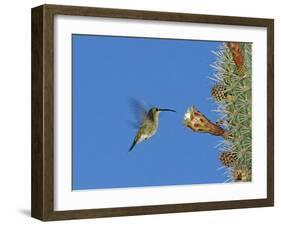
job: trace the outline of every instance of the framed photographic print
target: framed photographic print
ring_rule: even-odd
[[[43,5],[32,9],[32,216],[45,221],[50,220],[76,219],[209,210],[273,206],[274,200],[274,68],[274,23],[273,19],[250,18],[114,9],[51,5]]]

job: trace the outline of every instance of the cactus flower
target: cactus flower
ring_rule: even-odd
[[[184,124],[185,126],[190,128],[191,129],[195,132],[199,132],[208,133],[217,136],[223,136],[225,139],[228,135],[228,132],[227,132],[222,128],[218,125],[213,123],[205,116],[200,112],[193,106],[189,108],[188,108],[184,115]]]
[[[228,42],[227,45],[232,55],[233,60],[237,68],[238,72],[240,76],[243,76],[245,71],[244,59],[241,48],[240,43],[232,42]]]

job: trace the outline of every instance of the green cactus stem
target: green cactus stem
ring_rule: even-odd
[[[224,43],[217,52],[213,53],[216,55],[217,59],[212,66],[214,69],[214,74],[212,78],[215,82],[213,90],[211,92],[213,99],[216,104],[216,109],[214,109],[218,114],[219,118],[222,118],[227,131],[231,134],[232,138],[230,139],[225,139],[219,146],[219,151],[225,152],[223,151],[231,150],[236,153],[235,163],[228,168],[233,173],[230,173],[232,181],[251,181],[252,175],[252,147],[251,143],[252,135],[252,111],[251,106],[252,102],[251,87],[252,63],[252,43],[235,43],[235,48],[238,48],[242,60],[238,61],[234,56],[233,49],[229,48],[229,43]],[[226,93],[231,93],[231,101],[221,101],[226,98]],[[243,76],[241,76],[241,68],[243,68]]]

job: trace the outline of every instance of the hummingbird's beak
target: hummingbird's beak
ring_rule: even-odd
[[[175,110],[169,109],[159,109],[159,111],[164,111],[177,112]]]

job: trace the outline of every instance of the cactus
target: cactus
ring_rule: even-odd
[[[212,66],[214,69],[214,73],[212,79],[215,83],[211,93],[216,104],[215,110],[222,121],[223,119],[225,128],[231,135],[231,139],[225,139],[218,145],[219,151],[226,152],[227,150],[231,150],[236,153],[236,156],[233,164],[229,165],[230,175],[232,181],[251,181],[252,157],[251,136],[251,114],[252,116],[251,107],[251,90],[252,58],[251,60],[252,46],[250,43],[224,43],[217,52],[214,52],[217,58],[217,59]],[[226,93],[231,93],[231,98],[221,98],[227,96]]]
[[[233,180],[237,182],[244,182],[251,181],[251,171],[247,168],[235,168],[232,173],[233,175]]]
[[[237,159],[237,154],[236,152],[228,151],[223,151],[220,155],[220,157],[219,158],[223,165],[225,165],[227,167],[233,166],[235,163]]]
[[[217,101],[221,101],[225,100],[227,96],[226,94],[226,90],[224,86],[224,85],[219,84],[215,84],[212,89],[211,92],[212,97]]]
[[[226,100],[231,101],[233,100],[233,96],[227,91],[224,85],[220,84],[215,84],[212,89],[211,92],[212,97],[217,101],[219,102],[224,101]]]

